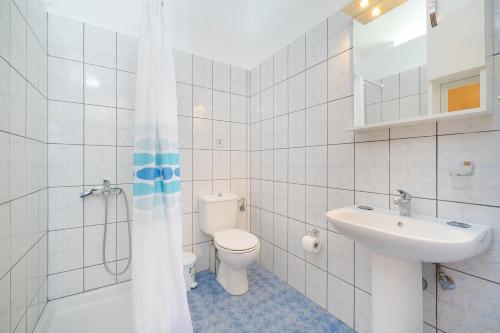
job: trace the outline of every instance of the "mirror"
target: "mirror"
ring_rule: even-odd
[[[355,19],[353,25],[354,75],[364,94],[365,125],[427,115],[427,86],[426,71],[427,59],[426,18],[426,0],[409,0],[365,24]]]
[[[427,121],[442,121],[458,115],[462,117],[486,113],[486,73],[484,37],[484,1],[464,0],[354,0],[343,10],[353,17],[353,58],[355,107],[354,130],[377,127],[386,127]],[[431,7],[438,2],[439,6]]]

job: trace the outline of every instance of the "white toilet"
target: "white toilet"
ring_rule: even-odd
[[[229,293],[233,295],[242,295],[248,291],[247,266],[254,262],[259,255],[260,245],[258,238],[249,232],[236,228],[238,219],[238,198],[235,194],[227,193],[222,194],[201,196],[199,199],[200,223],[201,230],[214,237],[214,243],[217,250],[217,255],[220,261],[220,265],[217,274],[217,280],[222,287]]]

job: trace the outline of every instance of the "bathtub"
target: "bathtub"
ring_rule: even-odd
[[[131,286],[130,282],[125,282],[119,284],[98,289],[88,292],[51,301],[47,305],[34,332],[37,333],[128,333],[132,332],[131,325]]]

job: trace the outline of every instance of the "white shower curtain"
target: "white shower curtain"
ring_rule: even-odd
[[[170,45],[167,28],[167,0],[143,0],[142,26],[139,44],[136,92],[134,168],[134,218],[132,238],[133,242],[132,299],[134,333],[177,333],[192,332],[192,327],[183,276],[181,208],[180,203],[180,178],[178,144],[176,86],[172,51]]]

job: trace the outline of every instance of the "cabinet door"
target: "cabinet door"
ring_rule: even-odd
[[[447,77],[452,78],[455,74],[476,71],[485,65],[485,0],[434,0],[437,2],[438,14],[438,25],[432,28],[428,19],[428,78],[430,81]],[[433,0],[427,0],[428,6]]]

